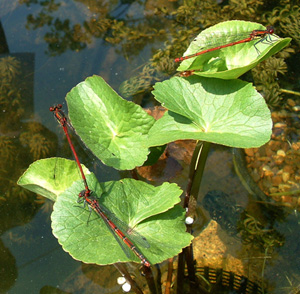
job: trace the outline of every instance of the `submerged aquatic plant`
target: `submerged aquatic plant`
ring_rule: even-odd
[[[9,166],[14,163],[14,159],[16,158],[17,152],[17,148],[15,143],[13,139],[10,137],[2,135],[1,137],[0,135],[0,156],[1,168],[4,169],[5,169],[5,167]]]
[[[25,127],[25,131],[20,136],[20,141],[24,146],[28,146],[31,154],[35,160],[46,157],[53,153],[56,149],[57,145],[57,141],[51,135],[40,123],[36,122],[30,122]]]
[[[141,72],[136,76],[133,77],[128,80],[124,81],[120,86],[119,90],[124,97],[127,98],[135,94],[137,94],[151,88],[154,83],[161,80],[167,76],[162,73],[163,72],[158,72],[156,68],[152,66],[152,64],[151,63],[147,63],[143,68],[142,72]]]
[[[275,25],[276,25],[281,32],[293,38],[293,39],[298,45],[299,47],[300,43],[300,37],[299,33],[300,29],[300,9],[299,5],[291,5],[290,1],[281,1],[283,2],[281,6],[278,6],[274,8],[271,12],[267,12],[266,14],[266,18],[269,22],[270,24]]]
[[[34,159],[46,158],[53,148],[55,144],[51,141],[46,138],[41,134],[36,134],[34,135],[33,135],[28,143],[30,148],[30,152],[32,153]]]
[[[287,65],[283,58],[277,57],[272,57],[261,63],[256,67],[252,71],[252,72],[255,83],[257,89],[264,97],[269,106],[274,107],[278,106],[282,98],[278,77],[278,75],[284,75],[287,71]]]
[[[10,56],[5,56],[7,57],[0,58],[0,105],[2,113],[0,120],[0,128],[3,133],[6,133],[8,128],[10,130],[19,128],[19,123],[24,110],[21,105],[22,99],[21,90],[22,92],[22,85],[21,87],[22,80],[20,80],[21,68],[21,62],[14,57]]]
[[[1,84],[1,88],[12,82],[15,77],[20,74],[20,61],[19,61],[15,58],[17,57],[8,56],[0,58],[0,70]]]
[[[29,190],[20,189],[20,186],[17,185],[16,180],[24,170],[25,169],[20,169],[19,163],[20,165],[20,163],[15,160],[12,162],[15,164],[14,169],[6,170],[8,171],[1,170],[0,174],[0,178],[1,190],[3,194],[3,198],[9,202],[10,197],[12,199],[17,197],[23,201],[33,200],[35,196],[32,192],[28,191]]]
[[[284,242],[284,236],[273,228],[267,228],[256,218],[252,215],[245,211],[241,220],[239,223],[239,230],[242,236],[243,242],[253,245],[264,250],[268,249],[268,251],[277,247],[283,246]]]

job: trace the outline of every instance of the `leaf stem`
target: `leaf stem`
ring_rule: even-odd
[[[155,266],[157,271],[156,276],[156,284],[157,294],[162,294],[162,278],[160,266],[157,263]]]
[[[133,291],[137,294],[143,294],[143,292],[139,287],[135,281],[134,281],[129,273],[126,268],[124,264],[120,263],[115,263],[114,265],[118,270],[125,278],[130,284],[131,286]]]
[[[194,152],[193,157],[195,157],[196,161],[195,168],[194,166],[195,173],[194,171],[192,181],[191,188],[189,198],[190,198],[188,208],[188,214],[192,215],[196,215],[195,214],[196,205],[193,204],[196,203],[198,196],[201,183],[205,165],[210,148],[210,142],[198,142]],[[199,148],[197,148],[198,146],[199,144]]]
[[[194,150],[190,165],[190,169],[188,182],[185,195],[184,208],[187,208],[189,204],[190,195],[194,177],[196,169],[196,167],[199,155],[203,146],[203,142],[202,141],[198,141]]]
[[[185,196],[184,204],[184,208],[188,208],[187,215],[185,216],[190,216],[194,218],[196,214],[197,200],[201,183],[205,165],[209,151],[210,147],[210,142],[198,141],[193,154],[190,166],[189,178]],[[192,251],[192,244],[188,247],[183,249],[183,250],[187,264],[189,278],[190,284],[190,289],[193,289],[195,287],[196,277]],[[187,226],[187,231],[191,233],[191,226]],[[178,272],[180,269],[181,265],[178,263]],[[179,291],[179,284],[177,288],[177,293],[181,293]],[[182,263],[182,267],[184,268],[184,263]],[[182,253],[178,256],[181,257]]]
[[[170,294],[171,292],[172,279],[173,267],[173,258],[169,258],[168,261],[168,273],[166,283],[165,290],[165,294]]]
[[[197,288],[196,281],[196,274],[193,260],[193,256],[192,245],[189,246],[183,249],[186,259],[187,263],[188,275],[190,286],[190,293],[195,293]]]
[[[195,216],[196,203],[198,195],[203,174],[206,161],[210,147],[210,143],[208,142],[198,141],[193,154],[190,166],[189,178],[185,196],[184,207],[187,208],[188,206],[188,211],[187,216]]]
[[[148,286],[151,294],[157,294],[157,291],[152,270],[151,267],[143,266],[143,269]]]
[[[177,276],[177,285],[176,293],[179,294],[184,294],[184,270],[185,258],[183,252],[181,252],[178,257],[178,261]]]

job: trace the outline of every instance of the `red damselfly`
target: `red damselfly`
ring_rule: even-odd
[[[92,193],[85,191],[87,190],[83,190],[79,195],[79,201],[78,199],[79,204],[82,200],[83,201],[89,205],[89,207],[93,209],[104,221],[121,240],[126,244],[141,261],[142,264],[148,267],[152,266],[144,256],[130,240],[114,223],[106,214],[103,207],[99,203],[91,194]],[[143,243],[145,248],[146,247],[150,247],[148,243],[145,238],[138,234],[134,230],[130,228],[131,229],[127,229],[128,234],[132,234],[134,233],[135,235],[140,237],[140,239],[139,243]],[[148,244],[148,245],[145,246],[145,244]],[[137,238],[136,241],[137,243]]]
[[[100,205],[96,198],[92,197],[92,192],[89,188],[88,184],[75,149],[73,145],[68,131],[68,127],[72,129],[72,127],[69,123],[66,116],[62,110],[62,104],[55,105],[57,106],[50,107],[50,111],[53,112],[55,117],[62,127],[66,136],[71,149],[74,156],[77,164],[79,168],[82,179],[83,180],[85,189],[79,193],[78,203],[83,201],[99,215],[104,221],[112,231],[115,234],[124,242],[141,261],[142,264],[148,267],[151,266],[148,260],[144,256],[130,240],[115,224],[111,219],[114,218],[115,222],[117,221],[117,217],[110,213],[107,209]],[[150,247],[146,239],[139,234],[131,228],[127,227],[126,232],[133,237],[133,235],[137,243],[143,244],[144,247]],[[123,222],[118,219],[118,223],[120,224]],[[106,216],[110,214],[110,218]]]
[[[60,104],[57,105],[48,109],[52,112],[53,112],[55,117],[62,127],[66,136],[70,147],[75,158],[77,164],[80,171],[81,176],[83,180],[86,191],[90,191],[87,183],[86,178],[81,165],[78,157],[72,142],[68,131],[68,127],[72,129],[71,125],[69,124],[67,119],[64,113],[61,109],[62,109],[62,105]]]
[[[254,40],[258,38],[262,38],[257,42],[261,42],[267,38],[265,37],[272,35],[274,32],[274,28],[271,26],[267,26],[267,30],[254,30],[246,35],[247,37],[245,38],[230,42],[231,43],[222,44],[218,46],[214,45],[212,48],[208,48],[197,53],[185,56],[180,57],[175,59],[175,62],[179,62],[190,58],[196,57],[203,54],[217,50],[235,45],[249,42]]]

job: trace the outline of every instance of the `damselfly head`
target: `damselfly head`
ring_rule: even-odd
[[[273,34],[275,30],[273,26],[267,26],[267,31],[270,33],[268,34]]]
[[[79,194],[79,198],[85,198],[86,192],[86,190],[82,190]]]
[[[91,196],[93,192],[86,187],[86,189],[81,191],[79,194],[79,198],[83,198],[85,199],[90,198],[94,198],[92,197]]]
[[[62,109],[62,104],[58,104],[54,106],[52,106],[48,109],[52,112],[54,112],[58,110]]]

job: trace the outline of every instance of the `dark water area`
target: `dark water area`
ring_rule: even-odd
[[[139,19],[143,10],[140,4],[98,1],[20,1],[0,0],[1,78],[4,86],[7,81],[9,89],[3,94],[13,93],[5,99],[1,97],[1,144],[3,148],[1,154],[0,202],[1,220],[1,293],[54,293],[52,289],[59,288],[74,293],[85,286],[87,293],[114,293],[122,290],[116,283],[117,271],[112,266],[104,267],[113,281],[110,286],[107,280],[94,286],[93,290],[84,284],[90,283],[90,279],[83,274],[81,263],[71,258],[61,247],[52,233],[50,217],[52,209],[52,203],[21,188],[16,185],[17,179],[34,160],[54,156],[72,158],[63,134],[49,109],[53,104],[61,103],[67,111],[65,96],[75,85],[92,75],[101,75],[117,92],[121,83],[130,77],[128,74],[143,64],[149,58],[151,46],[145,45],[135,51],[127,53],[119,44],[114,45],[104,41],[105,32],[101,34],[101,14],[108,15],[112,19],[126,19],[128,13],[131,19]],[[102,181],[120,178],[120,174],[112,169],[102,167],[100,162],[96,168],[100,175]],[[81,159],[87,165],[93,169],[94,165],[81,149],[81,145],[75,144]],[[63,284],[72,279],[77,280],[75,288],[67,289]],[[84,29],[84,23],[87,27],[85,36],[80,35]],[[96,20],[98,25],[92,25]]]
[[[0,100],[0,271],[0,293],[123,293],[116,280],[120,275],[114,266],[87,265],[75,260],[64,251],[52,233],[50,217],[53,203],[16,185],[16,181],[34,160],[56,156],[73,159],[62,131],[48,108],[60,102],[67,112],[65,97],[70,90],[80,82],[93,75],[101,75],[109,85],[123,97],[146,107],[157,105],[150,92],[154,83],[171,77],[175,72],[176,67],[171,61],[185,50],[188,40],[180,31],[184,22],[189,26],[192,18],[188,9],[182,9],[177,18],[171,14],[183,4],[179,1],[100,1],[77,0],[54,1],[32,0],[0,0],[0,75],[1,79]],[[225,244],[229,244],[224,255],[220,254],[220,262],[215,263],[205,260],[203,252],[209,256],[203,237],[195,241],[195,257],[199,266],[222,267],[248,277],[252,281],[269,289],[266,293],[300,293],[300,250],[299,241],[300,217],[298,209],[298,194],[292,197],[292,205],[278,209],[283,213],[276,214],[277,203],[273,203],[275,208],[265,207],[264,199],[255,196],[241,180],[245,175],[236,169],[230,148],[214,146],[210,153],[202,182],[199,205],[204,207],[205,216],[208,220],[205,227],[198,230],[196,223],[194,236],[204,234],[216,236],[220,233],[220,241],[207,239],[210,247],[217,250]],[[182,154],[189,153],[186,157],[190,158],[193,145],[188,142],[181,154],[178,146],[174,147],[176,155],[168,161],[165,169],[166,179],[156,181],[169,180],[168,176],[172,175],[171,182],[177,182],[184,190],[188,176],[188,162]],[[80,144],[75,142],[81,161],[93,171],[102,182],[120,179],[123,174],[100,163],[95,166],[93,160],[88,157]],[[300,80],[294,60],[299,60],[299,49],[287,53],[293,55],[287,62],[291,71],[284,76],[276,77],[288,89],[299,90]],[[275,98],[268,99],[272,108],[278,110],[282,106],[277,94],[261,87],[266,99],[273,93]],[[249,8],[244,14],[237,14],[236,19],[241,19],[260,22]],[[209,3],[209,7],[222,9],[229,1],[202,1]],[[178,38],[175,53],[167,53],[173,38]],[[277,12],[275,4],[265,3],[263,10]],[[294,47],[299,46],[299,32],[292,34]],[[211,24],[225,20],[217,12]],[[299,140],[299,134],[293,128],[293,143]],[[159,60],[160,53],[162,62],[154,66],[149,59]],[[191,36],[196,36],[198,28],[189,28]],[[290,3],[290,10],[297,15],[297,8]],[[300,105],[300,101],[293,97],[295,106]],[[299,161],[298,153],[293,158],[294,163]],[[140,277],[138,269],[134,269],[138,281]],[[243,11],[238,6],[231,11]],[[290,30],[282,28],[282,35]],[[298,123],[298,114],[292,117]],[[212,260],[218,255],[212,252]],[[295,174],[299,175],[298,163]],[[233,255],[234,259],[226,258]],[[203,21],[203,26],[209,25]]]

